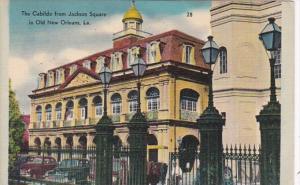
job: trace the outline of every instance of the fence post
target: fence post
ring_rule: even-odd
[[[263,108],[260,112],[260,114],[256,116],[256,118],[260,125],[261,137],[261,156],[260,160],[261,180],[261,185],[280,185],[280,125],[281,119],[280,115],[281,107],[280,103],[277,101],[271,101],[267,105],[263,106]]]
[[[225,121],[219,113],[217,109],[212,105],[207,107],[203,113],[197,121],[201,139],[200,152],[200,184],[211,185],[222,185],[223,177],[223,161],[222,136],[223,126]]]
[[[137,111],[137,113],[133,116],[128,125],[129,131],[129,146],[130,144],[129,159],[130,162],[129,167],[129,180],[128,184],[133,185],[146,185],[147,175],[147,142],[146,138],[148,133],[148,128],[147,121],[144,115],[139,111]]]
[[[107,115],[103,115],[102,117],[96,126],[96,185],[112,185],[112,181],[113,159],[113,155],[112,151],[113,145],[113,136],[114,126],[112,125],[112,121]]]

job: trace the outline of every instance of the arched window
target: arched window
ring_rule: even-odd
[[[45,108],[46,110],[46,121],[51,121],[52,117],[51,116],[52,112],[52,108],[50,104],[47,104]]]
[[[227,72],[227,51],[225,47],[221,47],[220,50],[220,74],[228,73]]]
[[[82,98],[79,100],[79,104],[80,118],[82,120],[87,119],[87,100],[86,98]]]
[[[112,110],[112,114],[115,115],[119,115],[121,112],[121,102],[122,100],[120,94],[116,93],[114,94],[113,94],[111,98]]]
[[[148,112],[149,111],[157,111],[159,108],[160,101],[159,100],[159,90],[157,88],[153,87],[152,87],[148,89],[146,93],[147,103]]]
[[[130,113],[135,112],[137,111],[138,101],[137,103],[138,94],[136,90],[133,90],[129,92],[128,97],[129,107],[129,111]]]
[[[102,98],[99,96],[95,96],[93,100],[93,102],[95,109],[95,117],[101,117],[103,113],[102,106]]]
[[[196,112],[197,112],[197,103],[199,96],[199,95],[196,91],[189,89],[183,89],[180,94],[181,108],[181,110]]]
[[[60,102],[58,103],[57,103],[55,108],[56,114],[56,120],[61,120],[62,110],[62,103]]]
[[[42,120],[42,108],[39,104],[36,108],[36,116],[37,122],[41,122]]]
[[[74,104],[72,100],[69,100],[66,105],[66,110],[65,119],[68,120],[68,121],[73,119],[73,114]]]

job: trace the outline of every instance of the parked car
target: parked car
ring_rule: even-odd
[[[88,176],[90,173],[90,163],[88,159],[63,159],[59,164],[57,168],[51,171],[48,171],[45,176],[46,176],[46,180],[53,182],[76,184],[87,184],[87,180]]]
[[[57,163],[55,159],[56,158],[50,157],[34,156],[32,157],[33,156],[29,157],[25,163],[21,165],[20,171],[20,175],[22,176],[35,178],[39,179],[44,178],[45,173],[50,170],[52,170],[57,167]]]
[[[26,154],[20,154],[16,156],[18,157],[17,158],[14,166],[10,169],[9,174],[10,177],[13,178],[18,178],[20,175],[20,170],[22,165],[28,161],[28,160],[32,157]]]
[[[119,158],[113,160],[113,164],[112,181],[113,185],[127,185],[127,179],[128,173],[127,175],[128,170],[127,167],[128,169],[127,161],[123,159]],[[88,178],[89,178],[90,181],[95,181],[96,179],[96,160],[95,158],[91,158],[90,162],[91,162],[90,174]]]

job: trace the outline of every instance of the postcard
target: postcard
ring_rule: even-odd
[[[57,1],[11,0],[2,4],[7,14],[0,26],[8,24],[7,63],[3,63],[3,78],[7,79],[3,86],[8,88],[1,96],[6,98],[7,117],[8,129],[3,147],[9,149],[5,184],[147,185],[190,185],[295,184],[298,165],[295,155],[298,151],[295,139],[297,134],[293,113],[286,113],[294,103],[294,15],[294,1],[255,0],[199,1],[127,0],[101,1],[63,0]]]

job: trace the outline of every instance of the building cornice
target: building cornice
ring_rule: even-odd
[[[199,83],[206,84],[208,83],[208,75],[209,69],[204,68],[197,66],[174,61],[166,61],[150,64],[148,64],[148,69],[144,75],[144,79],[151,76],[158,75],[164,72],[166,72],[174,76],[174,75],[178,77],[184,76],[186,79],[190,79]],[[60,88],[49,91],[38,93],[38,91],[34,91],[33,94],[28,95],[30,98],[35,99],[48,96],[53,96],[53,95],[68,91],[71,91],[75,89],[80,89],[93,86],[102,84],[99,79],[99,82],[97,82],[75,86],[67,88]],[[122,70],[113,72],[113,77],[111,81],[110,85],[114,85],[119,83],[136,79],[131,69]],[[79,72],[76,73],[79,74]],[[96,76],[93,77],[96,78]]]
[[[80,126],[63,127],[55,128],[45,128],[33,129],[29,129],[30,134],[39,133],[59,132],[61,132],[65,134],[73,134],[77,133],[81,131],[88,132],[93,132],[94,128],[95,130],[96,125],[84,125]],[[159,126],[163,125],[180,127],[189,128],[198,128],[197,123],[195,122],[179,120],[167,119],[163,120],[151,121],[148,121],[148,125],[151,127],[152,126]],[[113,124],[115,128],[120,128],[127,127],[129,123],[130,122],[125,122],[121,123],[115,123]]]

